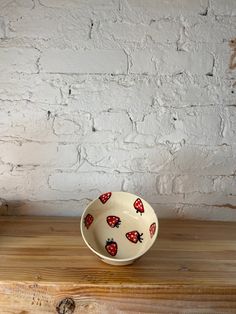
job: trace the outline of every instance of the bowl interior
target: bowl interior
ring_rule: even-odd
[[[102,195],[88,206],[83,214],[81,228],[85,240],[92,250],[99,255],[106,258],[121,259],[131,259],[139,257],[149,249],[155,240],[157,234],[158,222],[154,211],[150,205],[144,200],[133,194],[122,192],[109,192]]]

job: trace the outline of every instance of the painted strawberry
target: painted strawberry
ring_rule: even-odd
[[[84,219],[84,223],[86,228],[89,229],[89,228],[92,223],[94,219],[94,218],[91,214],[87,214],[85,218]]]
[[[107,193],[102,194],[99,198],[102,203],[105,204],[110,198],[112,194],[111,192],[107,192]]]
[[[120,218],[116,216],[107,216],[106,220],[107,220],[108,225],[112,228],[117,227],[118,229],[121,222]]]
[[[126,238],[133,243],[142,242],[143,239],[141,238],[143,234],[142,232],[141,235],[138,231],[134,230],[134,231],[127,232],[126,234]]]
[[[106,242],[106,243],[105,247],[107,251],[111,256],[115,256],[116,255],[118,250],[118,246],[116,242],[112,239],[108,239]]]
[[[144,207],[142,202],[140,198],[137,198],[134,203],[133,205],[136,210],[136,212],[141,214],[141,216],[143,212],[144,214]]]
[[[154,235],[156,231],[156,223],[155,222],[151,224],[149,228],[150,235],[151,239]]]

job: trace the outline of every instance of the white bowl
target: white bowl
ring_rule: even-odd
[[[85,242],[90,249],[106,263],[114,265],[125,265],[130,264],[147,252],[156,240],[158,229],[158,219],[152,207],[143,199],[135,195],[124,192],[108,192],[103,194],[97,199],[93,200],[84,211],[81,218],[81,233]]]

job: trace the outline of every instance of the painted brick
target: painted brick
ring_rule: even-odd
[[[159,17],[174,17],[182,15],[185,16],[189,16],[205,13],[208,4],[207,0],[198,0],[194,1],[184,0],[168,0],[164,2],[160,0],[156,1],[148,0],[144,2],[141,0],[128,0],[128,4],[126,9],[127,13],[126,12],[127,17],[134,19],[134,13],[137,20],[142,21],[147,21],[151,19],[155,19]]]
[[[3,175],[0,175],[0,191],[1,195],[3,195],[5,199],[9,199],[14,200],[24,198],[28,199],[27,198],[27,185],[28,185],[26,173],[22,174],[15,174],[7,173]]]
[[[156,99],[162,106],[169,107],[175,107],[204,106],[208,106],[214,104],[228,104],[226,105],[234,104],[235,100],[235,96],[231,87],[235,80],[225,80],[218,77],[204,76],[205,77],[191,76],[185,73],[184,73],[176,76],[165,76],[161,78],[161,82],[158,87],[156,91]]]
[[[32,9],[33,5],[31,0],[20,0],[22,1],[18,1],[10,2],[10,3],[6,1],[1,1],[0,7],[3,12],[5,12],[7,10],[14,11],[22,9]]]
[[[13,72],[32,73],[36,73],[38,72],[37,65],[37,60],[39,56],[39,52],[35,49],[31,48],[0,48],[0,72]]]
[[[4,18],[0,16],[0,39],[4,38],[6,34],[5,27],[5,25]]]
[[[229,177],[222,176],[224,177],[219,177],[215,180],[214,184],[215,184],[216,191],[223,193],[225,195],[236,195],[236,179],[235,175],[233,175]]]
[[[220,1],[222,0],[213,0],[215,1],[211,1],[211,6],[213,11],[215,15],[227,15],[231,16],[232,15],[236,15],[236,4],[234,0]]]
[[[130,72],[136,74],[156,74],[157,72],[157,59],[150,50],[137,50],[133,52],[131,57],[132,61],[131,65]]]
[[[171,174],[167,174],[169,175],[161,175],[157,177],[157,181],[156,183],[157,189],[157,193],[166,195],[165,194],[169,195],[173,193],[173,182],[174,176]]]
[[[81,190],[86,191],[93,189],[97,191],[97,196],[99,196],[99,193],[103,191],[115,191],[121,189],[122,178],[115,174],[109,174],[97,173],[95,172],[92,177],[90,173],[57,173],[50,175],[49,180],[49,186],[56,190],[68,192],[69,191],[75,191],[77,192]]]
[[[179,51],[167,49],[165,50],[160,50],[156,49],[155,51],[145,50],[136,50],[132,55],[132,65],[130,69],[131,73],[141,73],[153,74],[157,73],[168,74],[176,74],[184,72],[201,75],[202,74],[206,74],[212,72],[213,64],[213,58],[211,54],[202,49],[197,51],[191,52]]]
[[[148,28],[147,34],[149,35],[154,42],[163,43],[176,43],[178,40],[180,36],[182,26],[181,22],[177,19],[172,20],[168,19],[161,19],[156,21],[152,20],[151,23],[150,28]]]
[[[213,175],[231,175],[235,172],[236,168],[236,156],[235,149],[227,145],[207,147],[201,146],[189,145],[185,145],[179,148],[174,154],[174,160],[172,164],[169,164],[169,170],[171,173],[178,174]]]
[[[224,139],[226,143],[229,143],[234,146],[233,147],[235,150],[236,138],[236,106],[235,105],[229,106],[228,106],[225,111],[226,111],[226,120],[224,132]]]
[[[126,176],[123,183],[122,188],[123,191],[127,191],[137,195],[137,194],[147,200],[147,198],[150,202],[157,199],[156,186],[156,176],[152,174],[148,173],[133,173],[133,174]]]
[[[175,203],[180,203],[184,200],[182,195],[173,194],[175,195],[160,195],[157,190],[156,186],[157,176],[153,174],[147,173],[133,173],[131,174],[126,176],[123,182],[122,189],[123,191],[127,191],[139,195],[150,202],[151,204],[153,203],[157,204],[158,202],[158,205],[154,207],[157,211],[158,215],[159,213],[159,204],[173,203],[172,204],[172,208],[175,207]]]
[[[52,126],[53,116],[53,111],[49,106],[45,106],[45,108],[36,108],[32,113],[32,106],[30,106],[26,103],[21,103],[16,106],[6,106],[1,109],[2,111],[0,117],[0,127],[2,138],[5,137],[6,140],[10,138],[13,139],[18,140],[18,139],[48,142],[53,141],[57,141],[57,137],[53,132]],[[21,109],[23,105],[26,108]]]
[[[149,36],[152,40],[156,42],[167,43],[173,43],[177,41],[179,37],[181,25],[178,21],[171,21],[167,19],[162,19],[164,20],[159,20],[151,23],[151,25],[142,24],[126,23],[128,22],[112,23],[111,22],[103,23],[100,27],[100,32],[103,34],[101,35],[106,37],[110,40],[117,40],[119,41],[140,43],[146,41]]]
[[[228,208],[232,207],[232,204],[235,204],[236,200],[236,195],[230,195],[225,191],[214,191],[216,192],[208,193],[198,193],[200,192],[189,193],[185,195],[185,202],[189,204],[193,204],[203,206],[206,204],[209,206],[214,206],[220,208]]]
[[[48,175],[49,174],[45,173],[46,167],[42,172],[42,169],[33,166],[25,165],[20,165],[13,168],[13,170],[0,178],[0,191],[1,195],[4,195],[4,199],[9,206],[13,206],[16,210],[21,205],[22,201],[29,200],[34,200],[36,199],[41,200],[41,197],[43,197],[45,201],[45,196],[43,192],[49,190],[47,185]],[[5,177],[5,183],[3,182]],[[55,200],[55,196],[53,195],[53,196]],[[20,214],[20,211],[17,212]]]
[[[12,165],[8,164],[6,164],[2,163],[1,165],[0,163],[0,175],[2,175],[10,172],[12,169],[13,168]]]
[[[83,6],[102,7],[100,8],[109,7],[113,7],[115,6],[118,10],[118,1],[114,0],[95,0],[97,1],[89,0],[80,0],[79,6]],[[54,7],[59,8],[65,8],[65,1],[63,0],[40,0],[40,1],[42,4],[43,5],[50,8]],[[78,1],[76,0],[67,0],[66,5],[69,8],[78,8]]]
[[[226,42],[222,44],[215,45],[211,48],[212,50],[212,52],[215,56],[215,74],[218,76],[222,77],[227,78],[227,77],[232,78],[235,80],[236,76],[235,71],[232,71],[230,68],[230,58],[234,51],[234,49],[229,46],[229,41]]]
[[[137,123],[137,130],[142,134],[154,135],[157,141],[161,143],[166,141],[175,143],[183,141],[189,144],[197,144],[204,145],[204,143],[208,143],[208,145],[215,145],[221,143],[222,139],[221,130],[222,125],[221,108],[213,107],[202,107],[198,108],[175,109],[177,110],[162,108],[156,115],[152,114],[146,115],[142,121]],[[207,122],[211,120],[210,124]]]
[[[174,127],[171,120],[171,111],[165,108],[161,108],[158,113],[153,114],[153,113],[148,114],[144,116],[143,120],[137,122],[137,131],[142,134],[152,135],[156,138],[161,139],[166,136],[167,133],[171,131],[175,132]]]
[[[139,147],[154,147],[156,143],[155,142],[155,136],[151,135],[149,135],[137,134],[136,132],[132,132],[124,139],[124,143],[132,144],[136,144]]]
[[[44,40],[45,43],[53,42],[58,47],[75,47],[77,48],[85,44],[89,37],[90,25],[91,21],[89,16],[85,17],[83,13],[57,9],[49,10],[43,9],[37,9],[37,14],[31,14],[26,10],[19,12],[17,17],[10,21],[10,25],[8,37],[13,38],[24,38],[31,39],[35,41],[40,40]]]
[[[115,133],[108,131],[98,131],[95,129],[90,128],[92,132],[87,134],[86,135],[85,137],[81,138],[81,142],[87,145],[98,145],[103,146],[101,145],[111,144],[115,142],[113,141],[117,141],[117,133]],[[77,135],[76,141],[78,141],[78,137]]]
[[[55,82],[41,78],[37,75],[32,75],[30,81],[28,75],[23,74],[22,74],[11,76],[13,75],[0,75],[0,100],[19,101],[25,100],[29,102],[41,103],[46,104],[61,104],[63,100],[62,99],[60,88]]]
[[[29,141],[31,140],[40,141],[50,141],[56,138],[51,129],[51,123],[47,119],[47,113],[42,111],[36,111],[34,115],[29,111],[24,111],[21,113],[17,112],[16,114],[15,110],[10,110],[8,116],[8,120],[3,124],[1,129],[2,131],[2,135],[6,141],[10,138],[13,140],[19,140],[17,139]],[[27,127],[23,126],[27,123]],[[11,122],[10,118],[13,117]]]
[[[123,134],[125,133],[129,133],[132,129],[132,123],[129,118],[128,114],[125,112],[101,112],[94,120],[94,125],[96,130],[102,130],[116,132]]]
[[[234,26],[236,22],[236,17],[219,17],[216,19],[206,20],[204,16],[200,17],[194,19],[194,18],[189,19],[185,27],[185,31],[187,38],[194,42],[199,43],[219,43],[228,42],[230,39],[235,37]]]
[[[217,107],[203,107],[199,109],[199,108],[180,109],[176,111],[177,115],[176,122],[174,119],[174,125],[175,131],[164,139],[171,141],[177,137],[179,141],[183,139],[190,144],[196,144],[203,145],[207,143],[209,145],[216,145],[222,143],[222,136],[221,131],[223,120],[221,113],[221,108]],[[211,123],[208,122],[211,121]]]
[[[134,120],[141,120],[144,114],[151,110],[152,111],[157,110],[159,106],[170,107],[208,106],[212,104],[235,104],[235,96],[232,92],[232,85],[235,80],[225,80],[215,77],[206,76],[202,77],[196,76],[191,76],[184,73],[176,76],[168,76],[166,75],[159,78],[147,76],[137,77],[130,77],[128,80],[120,77],[111,79],[109,78],[103,79],[96,76],[88,77],[82,77],[81,83],[73,84],[71,87],[72,92],[71,96],[68,100],[70,107],[86,111],[89,103],[91,107],[90,110],[93,113],[109,110],[111,108],[115,110],[120,109],[129,111]],[[68,90],[65,91],[68,95]]]
[[[100,26],[100,30],[103,36],[108,37],[111,41],[113,37],[115,39],[113,40],[118,40],[132,42],[139,42],[144,40],[146,36],[147,30],[147,26],[139,24],[123,23],[115,23],[107,22],[109,23],[104,23]]]
[[[186,175],[184,176],[180,176],[176,177],[173,183],[173,189],[174,193],[191,193],[195,192],[206,193],[210,193],[214,191],[215,191],[214,186],[214,181],[212,177],[201,176],[193,175],[195,176]]]
[[[114,145],[100,145],[94,146],[88,145],[84,145],[86,152],[86,160],[89,165],[89,169],[87,164],[85,169],[82,165],[81,169],[84,171],[95,169],[98,171],[102,168],[106,169],[106,171],[113,171],[115,170],[119,172],[145,172],[156,173],[165,168],[166,165],[172,160],[172,156],[169,151],[165,147],[159,146],[151,148],[145,148],[132,150],[128,149],[128,147],[120,149],[114,148]]]
[[[0,145],[1,147],[0,157],[3,162],[11,163],[15,165],[26,165],[43,166],[66,167],[73,166],[77,161],[78,155],[77,148],[73,145],[69,145],[46,144],[42,144],[30,142],[28,143],[24,143],[20,145],[15,144],[11,143],[5,143]]]
[[[90,132],[92,132],[92,123],[89,114],[83,113],[73,112],[69,112],[67,115],[66,113],[60,114],[56,114],[54,118],[53,125],[53,131],[55,134],[64,138],[64,137],[68,136],[68,139],[72,140],[74,136],[75,141],[79,134],[80,136],[85,135]]]
[[[155,81],[145,77],[132,77],[128,78],[120,77],[111,78],[83,77],[82,83],[72,84],[71,88],[72,92],[71,98],[68,100],[70,107],[77,108],[83,111],[87,111],[88,103],[90,106],[90,112],[96,114],[97,112],[106,111],[113,109],[114,111],[121,110],[128,111],[134,119],[140,119],[150,106],[151,106],[153,97],[155,97],[157,93],[156,89],[157,85]]]
[[[43,52],[40,61],[40,68],[42,72],[57,73],[117,73],[122,74],[127,72],[127,58],[123,50],[97,50],[75,51],[67,49],[48,49]]]

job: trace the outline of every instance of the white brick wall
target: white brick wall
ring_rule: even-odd
[[[6,72],[13,73],[36,73],[38,72],[37,65],[37,58],[39,57],[39,53],[36,49],[30,48],[5,48],[1,47],[0,54],[0,72],[3,73],[8,73]]]
[[[151,203],[160,217],[177,217],[232,220],[236,219],[236,71],[228,68],[233,49],[228,43],[236,37],[236,1],[232,0],[81,0],[23,0],[9,1],[1,0],[0,5],[0,201],[2,214],[80,215],[87,203],[104,191],[121,190],[136,193]]]
[[[40,59],[40,71],[48,73],[61,73],[74,74],[72,73],[81,74],[85,73],[92,74],[103,74],[107,73],[124,74],[127,72],[127,58],[125,53],[121,50],[107,50],[103,49],[95,50],[96,49],[91,50],[75,51],[67,49],[51,49],[53,48],[45,50],[47,51],[42,51],[42,55]]]

